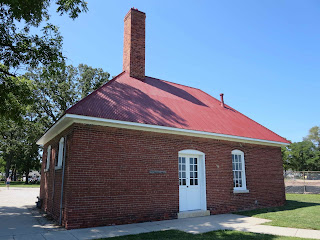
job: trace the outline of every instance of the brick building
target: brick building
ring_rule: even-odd
[[[239,210],[282,205],[285,201],[284,183],[282,173],[281,146],[290,143],[285,139],[245,116],[223,102],[223,94],[220,101],[201,90],[145,76],[145,14],[132,8],[124,18],[124,29],[123,72],[66,111],[62,118],[53,125],[41,138],[37,143],[44,146],[40,195],[43,210],[50,214],[68,229],[77,228],[158,220],[223,213]]]

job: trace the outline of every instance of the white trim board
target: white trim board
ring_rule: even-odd
[[[65,114],[62,118],[53,125],[37,142],[38,145],[43,145],[52,139],[68,127],[74,123],[78,123],[94,125],[105,126],[128,129],[171,134],[190,136],[196,137],[207,138],[230,141],[237,142],[257,144],[261,145],[276,146],[280,147],[281,146],[290,145],[287,143],[265,140],[244,137],[222,134],[192,130],[169,127],[147,124],[131,122],[116,120],[85,116],[83,115],[69,114]]]

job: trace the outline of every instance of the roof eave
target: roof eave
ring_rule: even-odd
[[[137,130],[156,132],[169,134],[173,134],[206,138],[209,138],[237,142],[250,143],[255,144],[273,146],[277,146],[279,147],[289,145],[289,143],[273,141],[237,136],[223,134],[207,132],[192,130],[170,127],[161,126],[141,123],[123,121],[93,117],[81,115],[71,114],[65,114],[62,118],[53,125],[37,142],[38,145],[44,145],[68,127],[75,123],[80,123],[85,124],[105,126],[121,128]]]

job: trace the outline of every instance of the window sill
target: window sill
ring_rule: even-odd
[[[249,193],[249,190],[247,189],[235,189],[234,188],[233,193]]]
[[[56,165],[55,170],[59,170],[62,169],[62,166],[57,166]]]

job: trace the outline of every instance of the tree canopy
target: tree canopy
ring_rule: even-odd
[[[40,167],[40,152],[36,142],[39,138],[53,123],[57,121],[68,108],[109,80],[110,74],[99,68],[94,68],[82,63],[77,67],[65,63],[65,57],[62,53],[63,38],[60,34],[58,28],[50,22],[49,6],[55,4],[57,13],[61,15],[66,14],[72,19],[77,18],[81,12],[87,12],[87,3],[83,0],[0,0],[0,120],[0,170],[5,169],[7,177],[10,169],[23,173],[27,176],[30,170]]]
[[[62,53],[62,37],[59,32],[57,27],[48,22],[50,18],[48,10],[52,1],[48,0],[0,0],[0,98],[1,102],[0,109],[0,117],[9,118],[15,120],[20,119],[21,115],[26,112],[26,107],[32,103],[32,92],[34,87],[31,81],[22,76],[28,68],[45,67],[49,75],[56,71],[58,65],[64,64],[65,58]],[[61,15],[66,14],[73,19],[77,18],[80,13],[87,11],[87,3],[83,0],[56,0],[57,9],[57,13]],[[46,24],[41,30],[41,34],[31,34],[33,28],[38,28],[42,22]]]
[[[32,69],[23,76],[33,82],[32,98],[34,99],[34,103],[26,108],[26,112],[23,117],[19,122],[7,119],[0,122],[0,155],[6,162],[6,176],[8,176],[10,168],[28,174],[29,170],[39,167],[40,158],[39,151],[39,146],[36,145],[36,141],[40,138],[44,131],[48,129],[51,125],[59,119],[66,110],[82,98],[86,96],[109,80],[110,74],[104,71],[100,68],[94,68],[81,63],[78,67],[62,65],[58,71],[52,72],[52,75],[47,73],[46,68],[38,68]]]
[[[309,141],[311,141],[316,147],[320,148],[320,128],[319,126],[315,126],[313,127],[309,130],[309,134],[304,139],[304,140]]]
[[[108,72],[104,72],[102,68],[94,68],[84,64],[79,64],[79,66],[75,67],[71,65],[61,67],[60,70],[50,75],[48,75],[45,68],[40,68],[34,69],[25,74],[27,78],[32,80],[36,86],[33,97],[36,101],[33,105],[33,110],[41,120],[46,128],[50,127],[53,123],[57,121],[66,110],[78,101],[86,96],[98,88],[109,80],[110,75]]]
[[[292,143],[288,146],[282,148],[282,154],[284,167],[285,171],[289,169],[297,171],[320,171],[320,151],[319,147],[320,139],[320,130],[318,126],[310,128],[308,136],[304,138],[302,142],[296,142]]]

